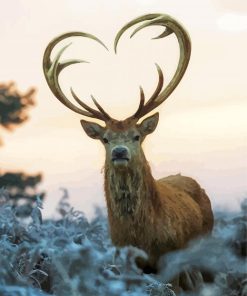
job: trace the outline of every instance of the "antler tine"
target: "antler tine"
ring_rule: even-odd
[[[158,64],[155,64],[158,74],[159,78],[157,86],[153,94],[150,98],[145,105],[147,105],[151,103],[151,102],[155,100],[161,91],[163,87],[164,82],[164,78],[163,73],[161,69]]]
[[[162,14],[149,14],[138,18],[130,22],[123,27],[118,33],[115,39],[115,51],[116,51],[118,43],[121,37],[125,31],[134,25],[144,21],[145,23],[135,29],[131,36],[132,37],[139,31],[144,28],[150,26],[161,26],[166,28],[163,33],[152,39],[157,39],[166,37],[172,33],[175,33],[177,39],[179,44],[180,51],[180,55],[178,65],[175,73],[168,85],[161,92],[163,85],[163,75],[158,65],[156,65],[159,75],[159,82],[157,87],[154,93],[151,97],[142,108],[140,112],[136,115],[131,116],[130,119],[134,117],[139,119],[151,111],[165,101],[174,90],[177,86],[182,78],[187,68],[189,62],[191,50],[191,44],[190,39],[188,34],[181,24],[177,21],[168,15]]]
[[[145,101],[145,97],[144,92],[141,86],[140,87],[140,101],[139,106],[136,112],[133,116],[133,117],[138,118],[139,115],[144,105]]]
[[[64,69],[70,65],[83,62],[87,62],[82,60],[69,60],[61,62],[59,61],[61,56],[66,49],[70,44],[67,45],[62,48],[52,62],[50,58],[51,53],[55,46],[61,41],[69,37],[78,36],[89,38],[95,40],[107,49],[103,42],[93,35],[81,32],[70,32],[59,36],[52,40],[48,45],[45,51],[43,61],[43,68],[46,80],[51,90],[58,100],[64,104],[67,107],[73,111],[82,115],[102,120],[102,121],[106,121],[110,119],[109,114],[106,118],[105,114],[93,109],[81,101],[75,94],[71,88],[71,92],[73,97],[85,110],[79,108],[68,100],[61,89],[58,79],[60,73]]]
[[[93,114],[97,114],[97,112],[99,111],[95,110],[79,99],[78,97],[73,90],[71,86],[70,90],[72,95],[76,102],[84,108],[84,109]]]
[[[120,30],[117,34],[114,41],[114,48],[116,54],[117,52],[117,46],[120,39],[124,32],[128,29],[134,25],[139,23],[143,21],[150,20],[151,20],[160,16],[160,14],[149,14],[142,16],[135,19],[128,23],[121,29]]]
[[[136,28],[130,36],[131,39],[137,32],[138,32],[144,28],[148,26],[153,25],[159,26],[163,24],[161,23],[160,23],[155,20],[155,22],[153,22],[152,20],[149,22],[145,23],[142,25]],[[158,37],[154,37],[151,39],[160,39],[168,36],[174,32],[169,28],[167,27],[165,27],[164,33],[163,31],[160,35],[156,36]],[[162,15],[160,15],[156,18],[158,18]]]
[[[91,97],[95,105],[98,109],[104,116],[106,119],[111,120],[111,117],[109,115],[102,107],[92,95],[91,96]]]
[[[148,108],[148,106],[152,104],[152,103],[157,97],[162,89],[164,80],[164,77],[161,69],[158,64],[155,64],[158,72],[159,78],[158,84],[154,92],[150,98],[146,103],[144,106],[145,100],[144,93],[142,88],[140,86],[140,103],[138,109],[134,115],[132,116],[135,118],[140,118],[141,114],[143,114],[144,113],[146,108]]]

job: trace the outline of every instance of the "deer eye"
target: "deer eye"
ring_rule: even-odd
[[[104,137],[103,139],[104,143],[108,143],[110,141],[108,139]]]
[[[134,137],[134,141],[139,141],[140,137],[141,136],[137,135]]]

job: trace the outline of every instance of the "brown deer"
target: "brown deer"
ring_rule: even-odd
[[[146,267],[155,268],[159,257],[168,252],[185,247],[189,240],[208,233],[213,229],[213,216],[210,201],[204,190],[192,178],[179,175],[173,175],[157,180],[153,178],[149,165],[146,159],[141,145],[147,135],[154,131],[158,123],[159,117],[158,112],[138,123],[138,121],[165,101],[179,83],[186,70],[190,58],[191,44],[188,34],[181,24],[168,15],[160,14],[150,14],[138,18],[130,22],[121,29],[115,38],[115,53],[120,38],[125,31],[133,25],[143,22],[134,32],[132,36],[138,31],[147,26],[162,26],[166,29],[158,38],[163,38],[175,32],[180,48],[180,56],[176,72],[167,86],[163,90],[163,75],[160,67],[156,65],[159,79],[158,84],[152,96],[145,102],[143,91],[140,87],[140,101],[138,109],[133,115],[122,121],[113,119],[92,96],[93,101],[97,109],[92,108],[80,100],[71,88],[71,92],[74,99],[83,108],[80,108],[67,99],[60,87],[58,77],[61,71],[66,67],[74,63],[83,62],[79,60],[59,61],[62,54],[67,47],[66,45],[51,62],[50,56],[53,49],[57,43],[68,37],[75,36],[87,37],[96,41],[106,47],[99,39],[92,35],[81,32],[72,32],[64,34],[51,41],[45,50],[43,64],[44,71],[47,82],[51,90],[58,100],[73,111],[82,115],[103,121],[105,126],[92,122],[81,120],[81,125],[89,137],[100,140],[104,146],[106,151],[104,186],[107,205],[111,237],[113,242],[117,246],[133,245],[146,251],[149,257]]]

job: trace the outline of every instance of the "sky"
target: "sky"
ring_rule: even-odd
[[[157,110],[160,114],[159,124],[155,132],[147,138],[144,144],[144,150],[156,179],[178,173],[195,178],[207,192],[215,208],[228,209],[238,209],[240,202],[247,194],[246,184],[247,178],[247,86],[246,79],[247,57],[247,2],[240,0],[186,0],[114,0],[59,0],[47,1],[16,0],[2,1],[3,6],[0,22],[1,45],[0,50],[0,68],[1,82],[16,81],[19,90],[24,91],[33,86],[37,88],[36,107],[29,110],[30,120],[11,133],[0,130],[5,145],[0,148],[0,169],[18,171],[25,169],[27,173],[43,173],[44,179],[39,188],[48,191],[44,207],[44,215],[54,215],[55,207],[62,194],[60,188],[64,187],[69,190],[71,203],[77,209],[84,211],[87,215],[92,216],[95,205],[105,206],[103,184],[104,149],[100,143],[87,137],[82,130],[79,120],[83,117],[69,110],[54,97],[46,83],[42,69],[42,60],[44,51],[48,43],[56,36],[69,31],[81,31],[93,34],[102,40],[109,48],[108,52],[94,42],[77,37],[63,42],[54,49],[54,54],[64,45],[73,42],[64,54],[64,58],[80,58],[91,63],[71,66],[61,76],[60,82],[65,93],[69,96],[69,87],[73,87],[79,97],[90,104],[90,95],[93,94],[104,108],[115,118],[124,119],[135,112],[139,101],[139,85],[143,86],[146,97],[151,95],[156,86],[157,74],[154,65],[155,61],[161,66],[167,82],[171,78],[178,59],[178,46],[174,37],[158,40],[150,40],[161,32],[159,28],[149,28],[139,33],[133,39],[129,39],[130,31],[126,33],[120,41],[117,56],[113,50],[113,40],[118,30],[130,20],[147,13],[165,13],[171,15],[183,24],[189,33],[192,41],[192,55],[186,74],[172,95]]]

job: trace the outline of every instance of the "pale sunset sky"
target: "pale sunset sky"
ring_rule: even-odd
[[[39,188],[47,192],[44,215],[54,215],[54,210],[61,195],[60,186],[69,189],[71,205],[91,216],[94,210],[94,205],[104,206],[103,179],[102,168],[104,164],[104,149],[100,143],[87,137],[82,129],[79,121],[82,117],[66,108],[53,96],[46,83],[42,69],[42,59],[46,45],[56,36],[69,31],[83,31],[97,36],[109,47],[109,53],[94,42],[78,37],[65,41],[54,49],[55,54],[64,44],[73,43],[64,54],[64,58],[77,58],[90,61],[90,63],[71,66],[61,76],[60,82],[65,93],[69,95],[70,85],[75,90],[78,96],[89,104],[91,93],[113,117],[124,119],[135,111],[139,102],[139,85],[143,86],[147,98],[151,95],[157,84],[157,75],[154,63],[158,63],[163,70],[167,83],[175,70],[178,57],[177,40],[173,37],[157,40],[150,40],[161,32],[160,28],[149,28],[136,35],[133,39],[129,39],[131,30],[127,32],[120,41],[117,56],[113,51],[113,41],[116,33],[127,22],[146,13],[165,13],[171,15],[182,23],[189,32],[192,42],[192,55],[186,74],[177,88],[162,106],[157,108],[160,114],[159,124],[155,132],[147,138],[144,144],[145,153],[156,178],[178,173],[195,178],[210,196],[214,208],[229,209],[238,209],[241,200],[247,196],[247,73],[247,1],[242,0],[95,0],[10,0],[1,2],[0,34],[1,38],[0,55],[0,82],[16,81],[19,90],[24,91],[33,86],[37,88],[36,106],[29,110],[30,120],[11,133],[3,130],[0,131],[4,144],[0,149],[0,170],[25,171],[30,174],[42,172],[45,178]]]

